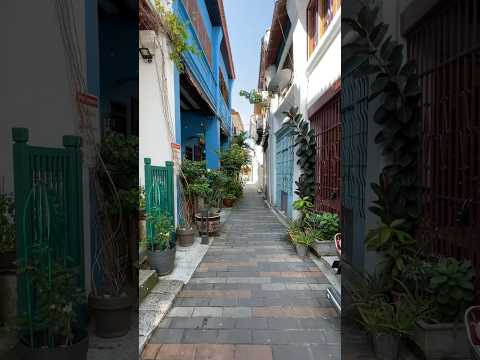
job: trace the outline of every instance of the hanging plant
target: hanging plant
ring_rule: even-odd
[[[381,146],[386,165],[381,172],[379,184],[371,184],[378,198],[370,210],[381,218],[384,223],[388,224],[397,219],[406,219],[407,228],[411,234],[418,217],[418,202],[419,190],[417,182],[417,173],[418,167],[420,110],[419,103],[421,96],[416,66],[413,61],[405,61],[404,46],[393,40],[391,36],[387,37],[388,25],[377,20],[379,7],[363,6],[355,19],[351,18],[342,18],[343,23],[352,29],[356,36],[354,40],[342,47],[342,57],[349,62],[363,64],[358,67],[358,73],[362,76],[370,76],[375,79],[371,82],[369,101],[379,98],[379,104],[375,112],[373,120],[382,128],[375,137],[375,143]]]
[[[295,182],[297,189],[295,192],[300,198],[310,197],[308,198],[313,199],[315,195],[315,164],[316,146],[315,131],[310,127],[309,122],[304,119],[302,114],[298,113],[298,108],[293,108],[288,112],[283,112],[289,119],[287,125],[294,127],[295,142],[295,146],[297,149],[296,154],[299,158],[297,163],[300,167],[301,171],[298,181]]]
[[[190,52],[194,54],[198,54],[198,51],[195,46],[188,44],[188,40],[189,38],[186,26],[173,12],[168,10],[162,5],[161,0],[155,0],[155,6],[159,15],[159,25],[165,32],[171,42],[170,58],[175,64],[180,73],[184,72],[183,53],[186,52]]]
[[[241,90],[239,94],[241,97],[245,97],[252,105],[260,105],[264,107],[268,107],[270,94],[268,92],[264,92],[254,89],[249,92],[244,90]]]

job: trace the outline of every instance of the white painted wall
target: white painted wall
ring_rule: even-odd
[[[285,116],[283,112],[288,110],[293,106],[297,106],[308,121],[308,110],[336,80],[341,78],[341,8],[336,14],[325,34],[321,38],[314,53],[308,59],[307,54],[308,43],[307,38],[307,12],[308,0],[287,0],[287,12],[292,24],[292,29],[287,38],[283,53],[280,58],[279,68],[281,70],[291,44],[293,48],[294,75],[292,85],[284,98],[275,97],[271,102],[268,120],[270,132],[268,152],[268,170],[269,200],[273,205],[276,201],[275,154],[276,132],[280,129]],[[297,163],[298,158],[295,153],[294,160],[293,202],[299,197],[295,193],[295,182],[300,174],[300,169]],[[297,212],[293,210],[293,217],[299,216]]]
[[[140,31],[140,42],[141,46],[149,47],[154,56],[152,63],[145,63],[139,54],[139,178],[141,186],[145,184],[144,169],[144,158],[149,157],[152,161],[152,165],[164,166],[165,161],[173,161],[171,143],[175,141],[175,108],[174,75],[174,64],[169,57],[167,40],[162,33],[157,37],[152,31]]]

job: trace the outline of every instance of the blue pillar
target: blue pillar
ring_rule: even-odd
[[[221,150],[220,141],[220,124],[219,120],[215,117],[209,117],[206,121],[206,125],[205,140],[207,168],[212,169],[218,169],[220,166],[219,156],[217,152]]]

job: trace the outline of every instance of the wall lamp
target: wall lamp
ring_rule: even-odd
[[[149,49],[145,47],[141,47],[143,48],[139,48],[139,51],[145,63],[151,63],[152,61],[153,56]]]

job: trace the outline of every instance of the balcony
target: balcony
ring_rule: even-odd
[[[220,88],[215,80],[214,74],[212,68],[213,61],[211,44],[208,32],[199,13],[196,0],[182,0],[177,2],[178,5],[176,13],[180,20],[185,23],[188,35],[191,42],[198,50],[198,54],[193,54],[189,52],[184,53],[185,66],[198,83],[212,106],[215,112],[223,123],[223,127],[231,135],[232,127],[230,110],[223,97]],[[190,14],[194,14],[193,18]]]

